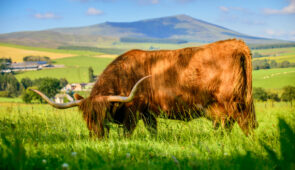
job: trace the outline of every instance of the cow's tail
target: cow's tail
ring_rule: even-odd
[[[246,47],[243,53],[242,57],[245,58],[242,60],[244,60],[242,68],[246,78],[246,83],[244,97],[245,107],[245,112],[248,122],[249,123],[247,123],[250,128],[256,128],[258,125],[256,118],[255,110],[253,101],[252,90],[252,56],[249,48],[245,45]]]

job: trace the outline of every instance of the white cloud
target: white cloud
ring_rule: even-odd
[[[62,17],[56,15],[56,14],[49,12],[43,14],[39,13],[34,14],[34,18],[41,19],[57,19]]]
[[[295,14],[295,0],[290,0],[290,4],[287,6],[283,8],[278,10],[279,9],[271,9],[267,8],[269,9],[264,9],[264,13],[267,14]]]
[[[228,12],[229,10],[229,8],[224,6],[220,6],[219,9],[224,12]]]
[[[99,15],[103,14],[103,11],[99,10],[95,8],[91,7],[90,9],[89,7],[86,13],[88,15]]]
[[[264,32],[265,36],[268,37],[278,39],[293,40],[294,42],[295,38],[295,30],[290,31],[278,30],[270,29],[266,29]]]

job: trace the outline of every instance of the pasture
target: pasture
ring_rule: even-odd
[[[272,69],[254,70],[253,73],[253,86],[256,87],[262,87],[268,89],[279,89],[285,87],[283,86],[291,85],[295,86],[295,68],[275,68],[277,69]]]
[[[1,135],[0,144],[0,169],[7,167],[14,169],[144,169],[249,169],[273,169],[277,168],[288,169],[294,168],[295,150],[294,146],[295,134],[295,106],[291,107],[289,103],[280,102],[271,107],[270,103],[256,103],[256,110],[259,126],[255,131],[255,135],[246,137],[236,124],[230,133],[220,129],[214,130],[210,121],[202,118],[187,122],[162,119],[158,119],[159,127],[157,137],[152,137],[145,128],[141,120],[133,135],[129,138],[123,137],[121,129],[117,125],[112,124],[109,138],[99,140],[89,137],[85,122],[76,108],[65,110],[58,110],[46,105],[35,104],[5,103],[0,103],[0,129]]]

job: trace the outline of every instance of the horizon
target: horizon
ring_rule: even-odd
[[[286,0],[282,1],[270,0],[262,0],[258,2],[251,0],[246,2],[230,0],[231,1],[221,1],[213,0],[206,2],[202,2],[194,0],[175,0],[171,1],[165,0],[130,0],[126,1],[118,0],[64,0],[60,1],[56,0],[51,1],[47,0],[40,2],[36,0],[29,0],[25,2],[19,2],[15,0],[4,0],[0,2],[0,21],[3,25],[0,29],[0,34],[28,31],[39,31],[57,28],[80,27],[100,24],[106,22],[133,22],[152,19],[180,15],[184,15],[232,30],[252,36],[274,39],[279,39],[284,40],[295,41],[295,26],[294,22],[295,16],[295,0]],[[136,16],[133,9],[141,9],[136,11]]]

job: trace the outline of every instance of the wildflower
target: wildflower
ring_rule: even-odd
[[[67,163],[63,163],[62,165],[62,169],[65,170],[69,169],[69,165]]]
[[[71,155],[72,156],[74,157],[78,154],[76,152],[72,152]]]
[[[130,153],[126,153],[126,158],[130,158],[131,154],[130,156]]]
[[[44,164],[48,163],[47,162],[46,159],[43,159],[42,162]]]
[[[229,154],[226,152],[224,152],[224,156],[227,156]]]

